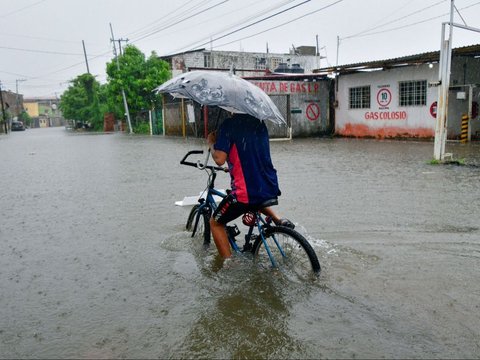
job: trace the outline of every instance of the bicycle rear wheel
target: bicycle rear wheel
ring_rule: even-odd
[[[192,231],[192,237],[198,237],[203,239],[203,245],[209,245],[211,241],[210,224],[209,222],[211,217],[210,210],[197,204],[191,210],[187,220],[186,227],[186,231]]]
[[[275,226],[266,229],[265,239],[278,268],[283,271],[290,272],[300,277],[305,278],[320,273],[321,267],[317,256],[314,250],[305,238],[299,233],[292,229],[280,226]],[[262,267],[272,267],[272,263],[260,235],[253,244],[252,252],[254,256],[254,260]]]

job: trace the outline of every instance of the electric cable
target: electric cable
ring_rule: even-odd
[[[448,13],[444,13],[444,14],[426,19],[416,22],[397,27],[380,31],[376,32],[368,33],[357,36],[355,37],[362,37],[380,34],[384,33],[398,30],[413,26],[427,22],[441,18],[446,16],[450,14]],[[476,6],[480,4],[480,1],[478,2],[470,5],[459,9],[460,10],[465,10],[472,7]]]
[[[267,32],[278,28],[296,21],[324,10],[337,4],[344,1],[345,0],[338,0],[325,6],[321,8],[298,17],[283,23],[267,29],[249,36],[244,37],[230,42],[215,46],[215,48],[221,47],[224,46],[246,39],[254,37]]]
[[[2,15],[0,15],[0,18],[3,18],[14,14],[29,8],[37,5],[46,1],[47,0],[41,0],[34,3],[23,7],[10,12]]]
[[[447,0],[442,0],[433,4],[413,12],[406,15],[390,21],[388,22],[383,23],[369,29],[364,30],[358,33],[348,36],[340,38],[340,40],[343,40],[356,37],[373,30],[386,26],[404,19],[424,11],[432,8],[446,1]]]
[[[209,41],[208,42],[196,45],[191,44],[189,47],[196,48],[201,47],[210,43],[211,42],[216,41],[225,37],[226,37],[250,27],[270,19],[276,16],[284,13],[305,4],[306,3],[312,1],[310,0],[306,0],[289,8],[285,9],[273,14],[247,25],[223,35]],[[342,1],[344,0],[340,0],[338,2]]]

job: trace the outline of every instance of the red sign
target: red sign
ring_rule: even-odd
[[[378,91],[377,96],[377,103],[378,103],[380,107],[386,107],[390,104],[392,97],[390,90],[387,88],[382,88]]]
[[[306,114],[307,118],[311,121],[315,121],[319,118],[320,114],[320,107],[315,103],[311,103],[307,106],[306,110]]]
[[[436,118],[437,114],[437,101],[436,101],[432,103],[430,107],[430,113],[432,117]]]

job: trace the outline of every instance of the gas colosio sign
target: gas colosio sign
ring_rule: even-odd
[[[392,94],[390,90],[390,85],[380,85],[377,92],[376,96],[376,100],[378,107],[379,111],[374,111],[366,112],[364,116],[366,120],[406,120],[408,116],[406,111],[390,111],[389,106],[392,100]]]

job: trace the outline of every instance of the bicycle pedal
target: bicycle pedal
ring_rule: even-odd
[[[233,239],[240,234],[240,230],[239,230],[237,225],[235,223],[234,225],[226,226],[227,232],[230,238],[231,237]]]

